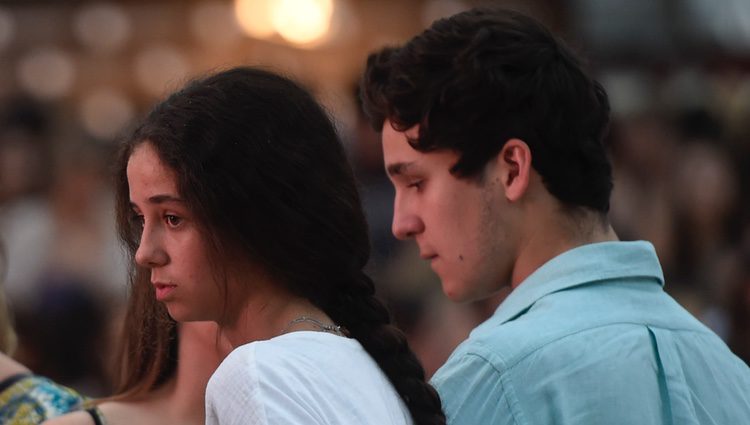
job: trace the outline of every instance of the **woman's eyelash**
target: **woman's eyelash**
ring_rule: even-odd
[[[142,227],[144,223],[144,216],[140,214],[136,213],[133,213],[131,216],[131,222]]]
[[[168,224],[174,227],[177,226],[182,223],[182,218],[178,216],[171,214],[167,214],[166,216],[165,214],[165,219]]]

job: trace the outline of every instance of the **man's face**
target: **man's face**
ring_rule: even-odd
[[[404,132],[397,132],[386,120],[382,134],[385,168],[395,188],[395,199],[392,232],[399,239],[414,239],[419,247],[421,257],[429,261],[432,268],[440,278],[445,294],[454,301],[470,301],[488,297],[509,283],[512,265],[514,261],[511,234],[512,230],[504,216],[508,207],[498,175],[496,161],[489,161],[480,182],[473,179],[459,179],[449,172],[460,156],[453,151],[441,150],[425,153],[412,149],[406,137],[417,138],[418,128],[414,127]]]

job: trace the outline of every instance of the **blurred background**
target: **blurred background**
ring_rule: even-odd
[[[435,20],[473,6],[496,5],[523,11],[542,20],[587,59],[593,72],[609,91],[613,108],[613,122],[609,138],[616,172],[611,217],[621,239],[647,239],[655,244],[667,278],[666,290],[724,339],[746,362],[750,362],[750,4],[747,0],[552,0],[500,1],[434,0],[281,0],[101,1],[18,0],[0,2],[0,239],[9,259],[3,287],[11,301],[21,345],[16,357],[36,371],[93,396],[109,393],[111,336],[127,293],[125,261],[115,236],[109,164],[118,139],[158,99],[194,76],[236,65],[261,65],[293,77],[309,87],[334,117],[356,170],[370,222],[374,249],[370,270],[430,375],[474,326],[489,316],[505,294],[479,304],[453,305],[442,296],[438,279],[418,257],[414,244],[397,242],[390,233],[392,190],[383,173],[378,135],[364,121],[356,99],[356,84],[368,52],[385,45],[402,43]]]

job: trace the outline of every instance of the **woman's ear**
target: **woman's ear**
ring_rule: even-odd
[[[529,185],[532,159],[530,150],[528,146],[523,140],[513,138],[507,141],[504,146],[498,154],[497,161],[497,170],[500,175],[500,180],[503,187],[506,199],[510,202],[514,202],[523,197],[527,190]]]

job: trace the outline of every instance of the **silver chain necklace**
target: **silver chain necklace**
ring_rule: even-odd
[[[337,335],[342,336],[347,336],[346,332],[340,325],[330,324],[326,324],[314,318],[307,316],[299,316],[288,323],[282,332],[282,334],[287,333],[292,326],[299,323],[309,323],[320,329],[320,331],[327,332]]]

